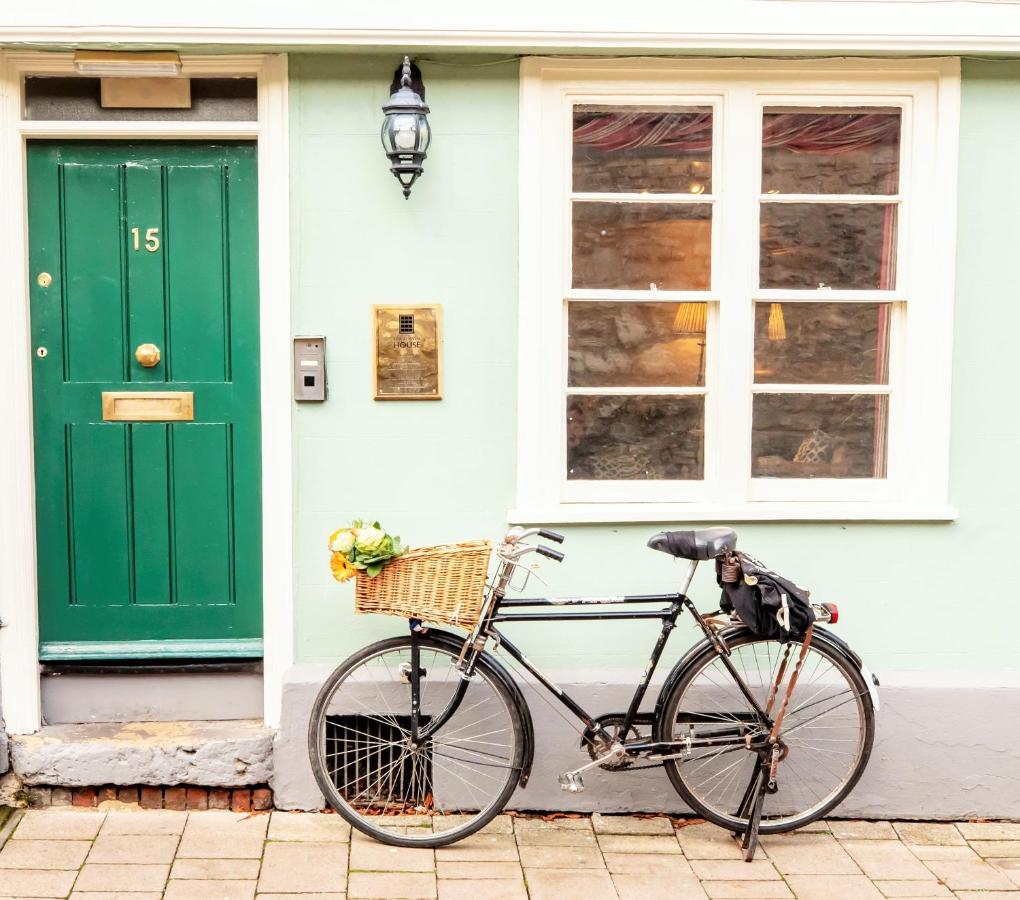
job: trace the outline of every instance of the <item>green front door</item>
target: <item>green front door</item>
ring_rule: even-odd
[[[35,467],[41,659],[261,656],[261,543],[256,148],[248,143],[39,142],[28,145],[28,175]]]

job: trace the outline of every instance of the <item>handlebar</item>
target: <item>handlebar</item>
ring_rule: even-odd
[[[565,558],[563,553],[548,547],[541,545],[535,547],[535,551],[539,554],[555,561],[560,562]]]
[[[556,532],[546,529],[539,529],[537,533],[542,538],[562,544],[564,540],[564,536]]]

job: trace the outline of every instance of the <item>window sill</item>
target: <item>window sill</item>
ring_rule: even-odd
[[[723,505],[672,503],[583,503],[513,508],[508,511],[507,521],[513,524],[536,524],[656,522],[707,523],[754,521],[868,521],[949,522],[957,519],[958,511],[948,504],[917,505],[864,502],[759,502],[728,506]]]

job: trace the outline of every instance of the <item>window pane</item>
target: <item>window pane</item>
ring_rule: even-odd
[[[706,303],[619,303],[574,301],[568,305],[568,384],[573,387],[693,386],[704,384]]]
[[[755,311],[755,382],[761,383],[806,384],[886,384],[888,380],[889,338],[889,305],[866,303],[757,303]]]
[[[710,286],[711,242],[711,204],[702,204],[574,202],[573,207],[573,286],[577,288],[598,288],[648,290],[708,290]]]
[[[761,207],[760,282],[761,288],[895,289],[896,205],[855,204],[763,203]]]
[[[579,192],[711,193],[712,112],[709,108],[686,109],[639,106],[576,106],[573,115],[573,190]]]
[[[807,478],[884,478],[886,465],[887,416],[887,397],[883,395],[779,394],[757,394],[754,400],[752,447],[752,476],[757,477]]]
[[[847,112],[767,112],[763,120],[763,156],[762,191],[766,193],[798,193],[895,194],[898,190],[900,126],[900,110],[887,109]]]
[[[574,396],[567,399],[567,479],[620,480],[690,480],[703,478],[704,396]]]

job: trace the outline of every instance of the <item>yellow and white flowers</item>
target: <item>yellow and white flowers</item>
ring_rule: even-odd
[[[361,520],[354,520],[349,526],[338,529],[331,534],[328,541],[328,547],[331,552],[330,566],[335,580],[344,582],[355,576],[360,571],[364,571],[368,577],[375,577],[388,562],[402,554],[406,548],[401,545],[399,538],[389,535],[378,522],[366,523]]]

